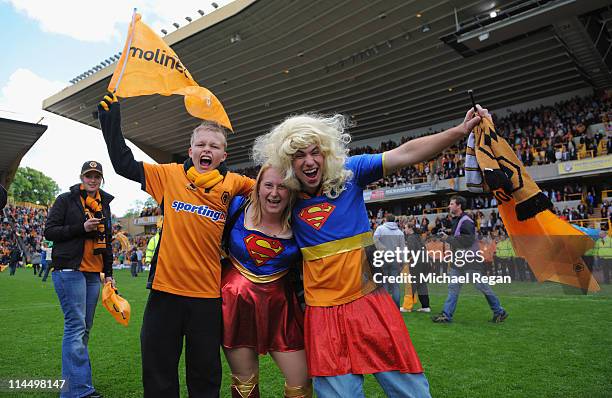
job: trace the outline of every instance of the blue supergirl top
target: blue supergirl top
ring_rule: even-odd
[[[311,306],[332,306],[348,303],[372,291],[375,287],[368,273],[371,267],[370,253],[373,246],[373,239],[363,195],[363,191],[368,184],[383,177],[384,173],[384,158],[383,154],[353,156],[348,158],[345,167],[354,174],[346,183],[346,188],[336,199],[320,194],[311,197],[304,192],[293,208],[292,225],[294,236],[302,252],[304,267],[304,283],[306,303]]]
[[[293,238],[287,239],[272,237],[254,229],[247,229],[244,224],[246,209],[244,209],[238,217],[230,233],[228,241],[228,254],[233,265],[248,279],[256,283],[267,283],[278,279],[286,274],[290,266],[298,264],[301,260],[301,254],[296,242]],[[230,204],[228,213],[231,218],[238,212],[247,199],[242,196],[236,196]]]

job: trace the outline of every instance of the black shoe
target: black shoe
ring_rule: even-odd
[[[94,390],[95,391],[91,393],[83,398],[103,398],[103,395],[100,393]]]
[[[501,323],[507,318],[509,314],[505,311],[503,313],[497,314],[494,315],[492,321],[494,323]]]
[[[435,323],[449,323],[452,321],[443,313],[441,313],[432,317],[432,321]]]

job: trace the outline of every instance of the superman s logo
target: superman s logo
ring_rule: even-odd
[[[280,254],[284,249],[284,248],[280,241],[268,238],[255,234],[249,234],[244,240],[245,245],[250,256],[258,267],[263,265]]]
[[[320,230],[334,210],[335,206],[325,202],[318,204],[309,206],[301,210],[299,214],[299,218],[309,225],[317,230]]]

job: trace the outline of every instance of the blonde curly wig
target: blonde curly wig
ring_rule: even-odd
[[[279,170],[285,170],[285,183],[289,188],[299,190],[300,183],[293,170],[292,165],[293,157],[298,150],[302,150],[314,144],[318,146],[325,160],[322,170],[322,193],[330,198],[337,198],[342,191],[346,189],[346,183],[352,176],[352,171],[345,168],[348,151],[347,145],[352,137],[344,131],[350,126],[343,115],[337,114],[329,117],[315,114],[303,114],[289,117],[266,134],[257,138],[253,148],[253,159],[255,163],[260,165],[268,163]]]

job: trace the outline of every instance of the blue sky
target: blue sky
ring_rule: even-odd
[[[142,14],[144,22],[158,32],[163,28],[173,30],[172,23],[177,22],[182,26],[186,24],[185,16],[195,19],[201,17],[196,10],[201,9],[206,13],[215,12],[210,2],[183,0],[176,2],[161,0],[107,0],[103,3],[72,0],[0,0],[0,24],[3,30],[3,58],[0,64],[0,117],[37,123],[41,119],[48,129],[23,158],[20,165],[35,168],[55,179],[63,192],[78,181],[79,170],[84,161],[93,160],[102,163],[105,173],[105,190],[116,196],[112,206],[113,213],[120,216],[133,206],[136,200],[144,201],[149,196],[139,189],[139,185],[115,174],[112,169],[102,136],[99,130],[58,116],[42,110],[42,101],[70,85],[69,80],[98,64],[121,50],[134,6]],[[137,160],[153,162],[147,155],[129,143]],[[231,0],[215,0],[221,7]]]
[[[109,42],[88,42],[80,41],[62,34],[43,32],[37,22],[27,17],[24,13],[16,11],[13,6],[5,2],[0,2],[0,24],[3,28],[3,34],[10,40],[3,40],[3,53],[10,54],[10,58],[5,56],[0,64],[0,86],[3,87],[7,82],[10,75],[18,68],[24,68],[50,80],[62,81],[68,83],[70,79],[90,68],[104,59],[120,51],[122,46],[122,39],[116,38]],[[123,24],[122,29],[127,30],[127,25]]]

